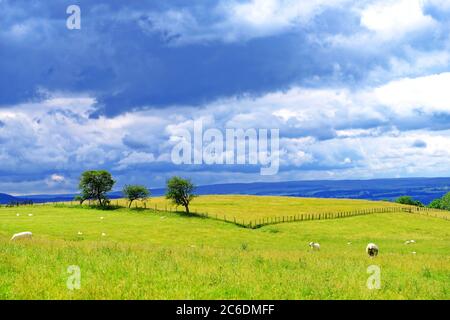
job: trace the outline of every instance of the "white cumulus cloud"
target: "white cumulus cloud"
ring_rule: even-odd
[[[379,34],[383,37],[390,38],[399,37],[406,33],[426,28],[433,27],[436,23],[432,17],[424,13],[423,8],[424,4],[422,0],[387,0],[370,5],[361,12],[361,25]]]

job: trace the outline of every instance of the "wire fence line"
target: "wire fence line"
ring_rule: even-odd
[[[283,215],[271,217],[264,217],[253,219],[247,219],[234,216],[229,216],[223,214],[193,211],[189,214],[202,218],[212,219],[234,224],[241,227],[251,229],[256,229],[265,226],[283,223],[307,221],[335,219],[382,213],[403,213],[416,214],[439,218],[446,220],[450,220],[450,212],[443,210],[433,209],[425,207],[404,206],[400,207],[390,207],[376,208],[348,211],[337,212],[305,213],[301,213],[293,215]],[[180,211],[178,211],[176,206],[169,205],[159,206],[156,204],[149,204],[144,201],[140,203],[135,201],[131,208],[136,209],[151,210],[159,212],[165,212],[169,213],[184,214]],[[16,204],[19,206],[40,206],[44,205],[63,206],[69,205],[74,206],[80,206],[79,202],[73,201],[67,201],[65,202],[35,203],[28,203]],[[129,203],[123,200],[111,200],[110,205],[112,208],[117,207],[117,208],[128,207]],[[85,202],[82,206],[87,207],[98,205],[96,201],[90,200]]]
[[[450,220],[450,214],[443,211],[426,208],[402,207],[397,208],[377,208],[361,210],[338,212],[312,213],[304,213],[295,215],[291,215],[271,217],[261,218],[250,220],[240,219],[235,217],[229,218],[225,215],[210,215],[207,213],[193,213],[204,218],[211,218],[235,224],[242,227],[252,229],[257,229],[265,226],[283,223],[307,221],[337,219],[342,218],[359,216],[372,214],[387,213],[402,213],[419,214],[447,220]]]

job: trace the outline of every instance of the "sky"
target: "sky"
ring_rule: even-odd
[[[450,0],[298,0],[124,1],[0,0],[0,192],[14,194],[76,192],[79,176],[86,169],[108,169],[117,181],[116,190],[127,184],[143,184],[151,188],[163,186],[168,177],[175,175],[191,178],[198,185],[235,182],[416,177],[449,177],[450,170]],[[170,154],[180,139],[180,132],[192,131],[194,121],[201,121],[204,127],[224,131],[228,129],[279,129],[279,170],[276,175],[264,176],[256,165],[175,164]],[[67,7],[77,5],[80,9],[80,29],[69,29]]]

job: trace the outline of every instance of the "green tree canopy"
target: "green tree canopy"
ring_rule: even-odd
[[[193,183],[188,179],[184,179],[180,177],[175,176],[167,181],[167,185],[166,198],[172,200],[173,203],[178,206],[179,205],[185,207],[186,213],[189,214],[189,204],[196,196],[194,193],[195,187]]]
[[[441,199],[436,199],[432,201],[428,206],[429,208],[438,209],[442,209],[442,203]]]
[[[103,170],[91,171],[86,171],[82,174],[80,179],[79,188],[81,192],[81,196],[83,200],[93,199],[99,201],[100,206],[105,206],[109,201],[107,196],[107,192],[111,191],[115,183],[111,175],[108,171]]]
[[[124,196],[128,199],[129,203],[129,207],[131,207],[132,202],[136,200],[144,200],[148,198],[150,194],[150,192],[145,186],[139,185],[125,185],[122,192],[123,192]]]
[[[416,200],[409,196],[402,196],[398,198],[394,201],[397,203],[408,205],[423,207],[423,205],[420,201]]]
[[[450,192],[446,194],[441,198],[441,209],[448,210],[450,210]]]

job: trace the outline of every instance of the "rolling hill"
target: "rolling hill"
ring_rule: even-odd
[[[4,193],[0,193],[0,204],[5,204],[10,203],[16,201],[18,201],[19,200],[15,197]]]

